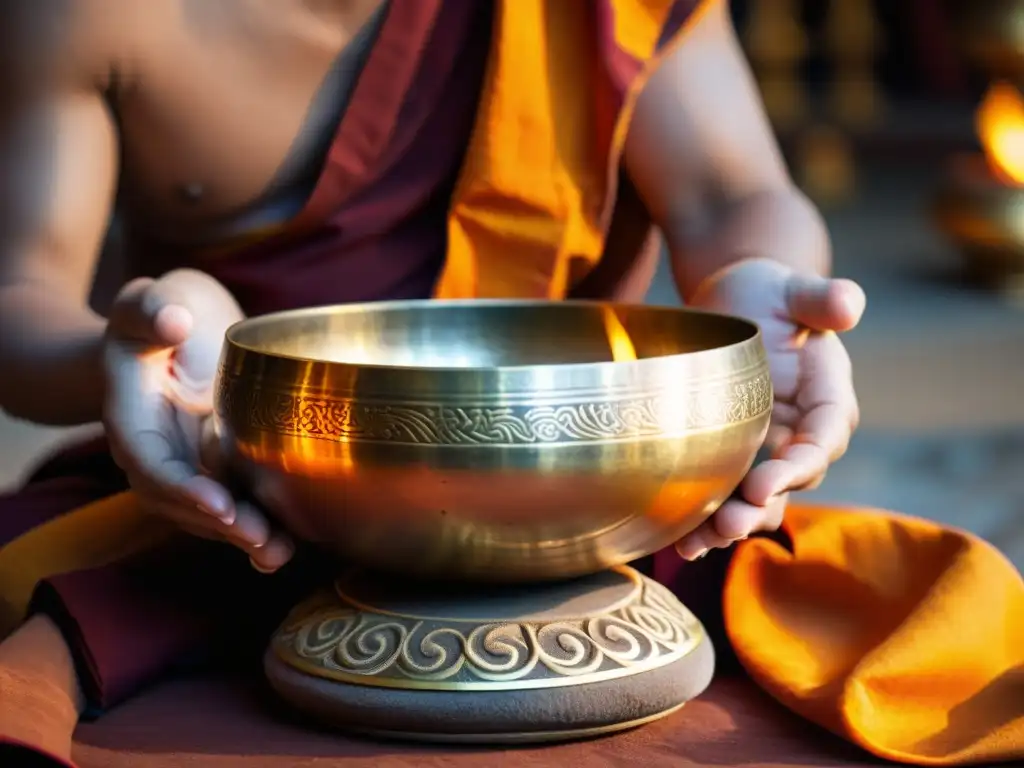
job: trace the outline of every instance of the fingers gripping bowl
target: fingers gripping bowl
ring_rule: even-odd
[[[765,353],[757,327],[743,320],[688,310],[582,302],[481,301],[463,302],[411,301],[297,310],[246,320],[227,331],[216,392],[215,412],[225,454],[250,493],[293,534],[369,567],[439,578],[542,581],[592,573],[658,551],[697,527],[728,497],[750,467],[767,431],[773,392]]]

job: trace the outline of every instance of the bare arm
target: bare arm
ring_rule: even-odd
[[[42,423],[70,425],[99,420],[102,405],[101,342],[105,322],[87,308],[88,293],[107,225],[116,183],[117,136],[100,91],[101,84],[76,60],[82,50],[67,40],[67,25],[54,24],[52,2],[22,3],[0,28],[0,188],[0,407],[15,416]]]
[[[737,260],[754,257],[775,259],[803,272],[827,274],[831,266],[828,235],[815,207],[792,185],[731,22],[728,4],[723,0],[705,0],[711,4],[688,32],[682,43],[664,59],[642,93],[627,142],[625,160],[628,172],[670,247],[677,282],[684,299],[688,299],[706,278]]]

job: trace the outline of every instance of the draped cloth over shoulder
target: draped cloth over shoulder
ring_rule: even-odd
[[[291,228],[200,265],[226,283],[250,313],[333,301],[440,296],[574,296],[610,263],[622,205],[630,200],[638,229],[650,228],[641,205],[619,181],[619,160],[635,96],[659,58],[685,42],[687,28],[713,0],[597,0],[581,3],[564,0],[393,0],[309,205]],[[723,624],[723,637],[753,680],[785,707],[881,757],[929,766],[1024,760],[1024,586],[1019,573],[989,546],[964,533],[878,511],[793,505],[788,512],[784,541],[757,538],[737,546],[723,588],[668,552],[658,553],[655,573],[710,624]],[[246,564],[223,549],[191,557],[127,559],[164,541],[169,532],[139,508],[100,444],[92,454],[49,466],[25,491],[0,501],[0,591],[9,625],[33,605],[58,617],[77,656],[85,690],[96,707],[115,705],[204,648],[241,612],[222,609],[255,594],[242,612],[264,612],[277,578],[244,584],[231,575]],[[67,478],[79,470],[99,479],[69,490]],[[610,272],[621,279],[629,271],[635,252]]]
[[[628,127],[638,95],[658,60],[677,43],[710,3],[649,0],[608,0],[591,5],[537,0],[497,3],[495,37],[469,152],[455,191],[449,216],[447,259],[435,292],[439,298],[503,297],[561,298],[601,260],[617,190],[618,170]],[[524,57],[521,52],[535,47],[541,39],[539,55]]]

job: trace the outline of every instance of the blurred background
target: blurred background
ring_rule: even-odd
[[[863,409],[863,424],[850,450],[813,497],[889,508],[966,528],[990,540],[1024,568],[1024,105],[1016,84],[1024,82],[1024,0],[733,0],[734,17],[796,180],[822,207],[833,235],[836,274],[859,280],[870,298],[863,324],[847,337]],[[12,421],[0,415],[0,489],[18,482],[33,462],[69,435]],[[678,303],[668,270],[662,269],[649,297],[654,303]]]

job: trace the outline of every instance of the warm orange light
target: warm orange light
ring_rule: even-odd
[[[602,311],[605,331],[614,362],[625,362],[637,360],[637,356],[635,348],[626,330],[611,307],[605,306]]]
[[[1016,87],[1009,83],[999,82],[991,86],[978,109],[976,116],[977,131],[987,159],[994,171],[1014,184],[1024,185],[1024,99]]]

